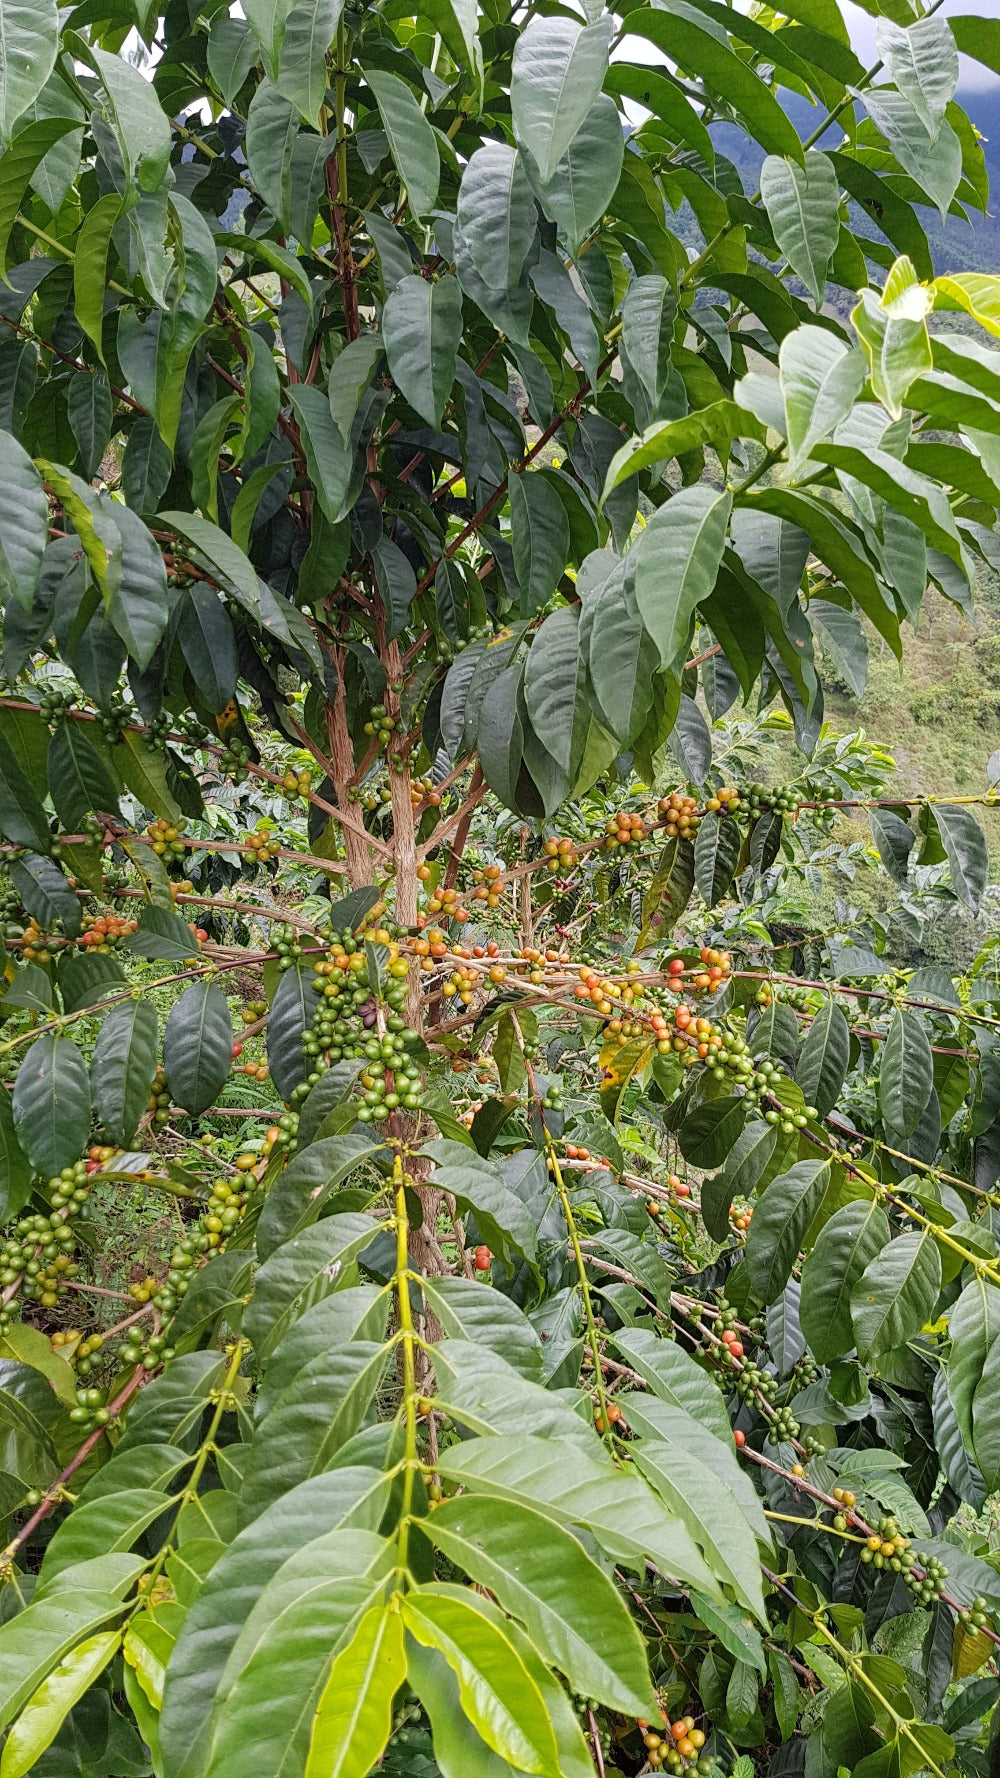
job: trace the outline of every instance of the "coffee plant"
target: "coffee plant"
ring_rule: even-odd
[[[969,612],[980,564],[996,566],[1000,459],[1000,279],[935,273],[921,216],[930,207],[959,229],[989,200],[979,135],[955,100],[960,50],[1000,72],[998,24],[903,0],[878,6],[876,66],[858,62],[836,0],[648,5],[357,0],[0,0],[0,913],[6,957],[0,1013],[0,1778],[435,1778],[962,1774],[987,1775],[1000,1639],[1000,1042],[996,946],[946,967],[900,967],[901,945],[987,892],[990,862],[973,795],[900,800],[884,752],[825,723],[821,670],[861,692],[871,638],[898,656],[928,588]],[[722,146],[737,130],[760,177],[751,193]]]

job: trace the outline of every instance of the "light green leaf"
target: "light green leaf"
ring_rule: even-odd
[[[717,1579],[731,1586],[737,1598],[762,1624],[767,1622],[761,1589],[759,1561],[755,1535],[732,1489],[684,1443],[650,1435],[634,1446],[636,1467],[668,1507],[683,1521]]]
[[[803,325],[786,335],[779,352],[779,373],[789,447],[789,474],[794,479],[816,445],[831,434],[849,413],[861,392],[865,378],[865,361],[859,349],[850,350],[825,328]]]
[[[630,286],[622,306],[622,342],[631,366],[646,392],[655,411],[673,370],[671,359],[677,303],[676,292],[658,272],[637,277]]]
[[[0,1627],[0,1729],[6,1729],[34,1695],[46,1677],[78,1643],[94,1635],[109,1619],[119,1616],[124,1608],[119,1599],[111,1594],[66,1588],[36,1601]]]
[[[382,341],[378,335],[367,333],[348,343],[338,355],[329,373],[328,396],[331,415],[346,451],[351,447],[353,426],[363,392],[370,383],[383,351]]]
[[[827,154],[808,148],[803,162],[771,155],[765,159],[760,176],[761,193],[777,246],[813,297],[817,308],[823,303],[830,260],[837,245],[840,231],[838,180]]]
[[[724,449],[732,438],[746,431],[748,423],[747,412],[725,397],[678,419],[655,422],[617,452],[608,467],[601,503],[625,480],[659,463],[669,461],[705,445]]]
[[[642,1640],[616,1588],[574,1537],[530,1507],[469,1494],[443,1504],[427,1522],[427,1532],[434,1544],[523,1623],[536,1647],[545,1650],[547,1659],[564,1673],[576,1692],[594,1696],[614,1711],[649,1717],[654,1705]]]
[[[696,606],[712,594],[725,543],[733,497],[702,484],[681,490],[657,510],[631,552],[634,569],[636,598],[642,619],[660,654],[661,665],[668,669],[686,644]]]
[[[9,240],[30,183],[45,156],[70,131],[78,129],[78,123],[68,119],[43,118],[27,124],[0,156],[0,269],[6,266]]]
[[[305,1770],[305,1778],[364,1778],[383,1753],[393,1727],[392,1700],[406,1676],[407,1665],[401,1611],[381,1603],[373,1606],[360,1621],[350,1642],[339,1651],[318,1703]]]
[[[688,1414],[721,1441],[728,1444],[731,1432],[721,1392],[711,1376],[672,1340],[663,1339],[639,1326],[618,1331],[613,1344],[632,1369],[636,1370],[651,1390],[661,1401]]]
[[[295,1234],[273,1253],[257,1274],[253,1298],[244,1317],[244,1328],[262,1362],[276,1350],[296,1318],[342,1284],[351,1283],[350,1264],[377,1236],[380,1225],[370,1217],[357,1212],[338,1213]]]
[[[77,320],[95,347],[103,364],[104,361],[103,336],[104,307],[107,290],[107,260],[112,233],[122,208],[120,196],[110,192],[86,212],[77,238],[73,265],[74,281],[74,303]]]
[[[72,51],[96,74],[102,90],[101,108],[116,137],[127,179],[143,192],[153,192],[163,183],[169,164],[172,139],[169,120],[161,108],[155,89],[129,61],[89,43],[82,36],[71,33]]]
[[[458,349],[462,333],[462,298],[458,280],[447,274],[432,283],[415,274],[402,279],[391,292],[383,312],[383,335],[390,373],[407,402],[431,426],[438,429],[455,380]]]
[[[959,76],[958,54],[950,25],[945,18],[938,16],[919,19],[905,27],[888,17],[879,18],[876,29],[876,48],[899,92],[908,100],[932,140],[936,140],[945,117],[946,108],[954,96]]]
[[[21,445],[8,432],[0,433],[0,586],[2,601],[12,599],[29,612],[37,589],[47,540],[48,503],[40,475]]]
[[[962,150],[960,140],[951,124],[943,118],[935,131],[928,130],[909,98],[901,92],[882,87],[865,91],[864,103],[875,126],[885,137],[898,162],[937,208],[944,223],[962,174]]]
[[[912,263],[905,257],[895,262],[881,296],[870,290],[863,291],[851,319],[868,361],[872,391],[895,419],[901,416],[905,398],[912,384],[931,369],[933,360],[926,319],[933,306],[933,296],[926,286],[918,282]]]
[[[587,115],[549,181],[543,182],[529,147],[521,147],[528,180],[545,216],[560,229],[571,252],[575,255],[612,203],[621,175],[625,146],[621,117],[614,101],[602,92]]]
[[[511,81],[511,103],[515,138],[520,146],[532,154],[543,185],[551,180],[600,93],[608,67],[612,20],[608,17],[591,26],[582,26],[567,18],[535,17],[519,32],[514,51]]]
[[[949,273],[934,280],[932,287],[936,297],[941,299],[935,306],[947,309],[959,308],[968,313],[990,334],[1000,337],[1000,278],[994,275],[977,273]]]
[[[465,1599],[465,1589],[436,1583],[404,1596],[401,1608],[406,1628],[421,1645],[439,1650],[458,1679],[462,1709],[488,1746],[523,1772],[542,1774],[558,1771],[558,1751],[542,1695],[503,1628],[484,1617]]]
[[[433,207],[437,196],[440,173],[440,160],[437,140],[432,129],[409,87],[397,76],[369,67],[365,72],[365,79],[376,101],[396,169],[414,213],[420,218]]]

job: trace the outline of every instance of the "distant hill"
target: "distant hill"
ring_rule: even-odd
[[[952,216],[943,226],[936,212],[920,208],[937,273],[964,270],[1000,272],[1000,92],[975,90],[963,93],[960,88],[956,98],[983,136],[982,146],[995,202],[987,217],[973,210],[968,224]],[[736,127],[720,123],[711,130],[717,149],[737,166],[747,193],[757,189],[764,152]],[[816,127],[817,111],[798,95],[782,91],[781,103],[804,139]],[[855,206],[853,224],[861,234],[875,233],[865,214]],[[836,145],[840,134],[838,126],[833,126],[822,146]]]

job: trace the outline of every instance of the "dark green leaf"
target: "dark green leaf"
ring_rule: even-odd
[[[746,1242],[746,1262],[755,1291],[764,1303],[774,1302],[784,1289],[807,1232],[823,1201],[829,1181],[829,1163],[819,1160],[800,1161],[770,1184],[755,1209]]]
[[[79,1049],[71,1038],[43,1033],[33,1043],[19,1066],[12,1099],[14,1127],[18,1141],[38,1172],[49,1178],[79,1158],[88,1141],[91,1112],[90,1086],[87,1070]]]
[[[233,1026],[225,996],[214,983],[196,982],[186,989],[171,1009],[165,1028],[163,1057],[170,1090],[177,1103],[196,1116],[213,1104],[229,1074],[232,1061]]]

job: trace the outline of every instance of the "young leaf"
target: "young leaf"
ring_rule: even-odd
[[[378,1603],[361,1620],[350,1642],[338,1654],[317,1705],[304,1778],[364,1778],[382,1755],[393,1727],[392,1700],[406,1676],[406,1657],[402,1616],[399,1610]]]
[[[950,24],[942,17],[926,17],[904,26],[887,17],[878,19],[876,30],[877,50],[899,92],[907,99],[932,140],[937,139],[948,105],[954,96],[959,76],[958,54]]]

